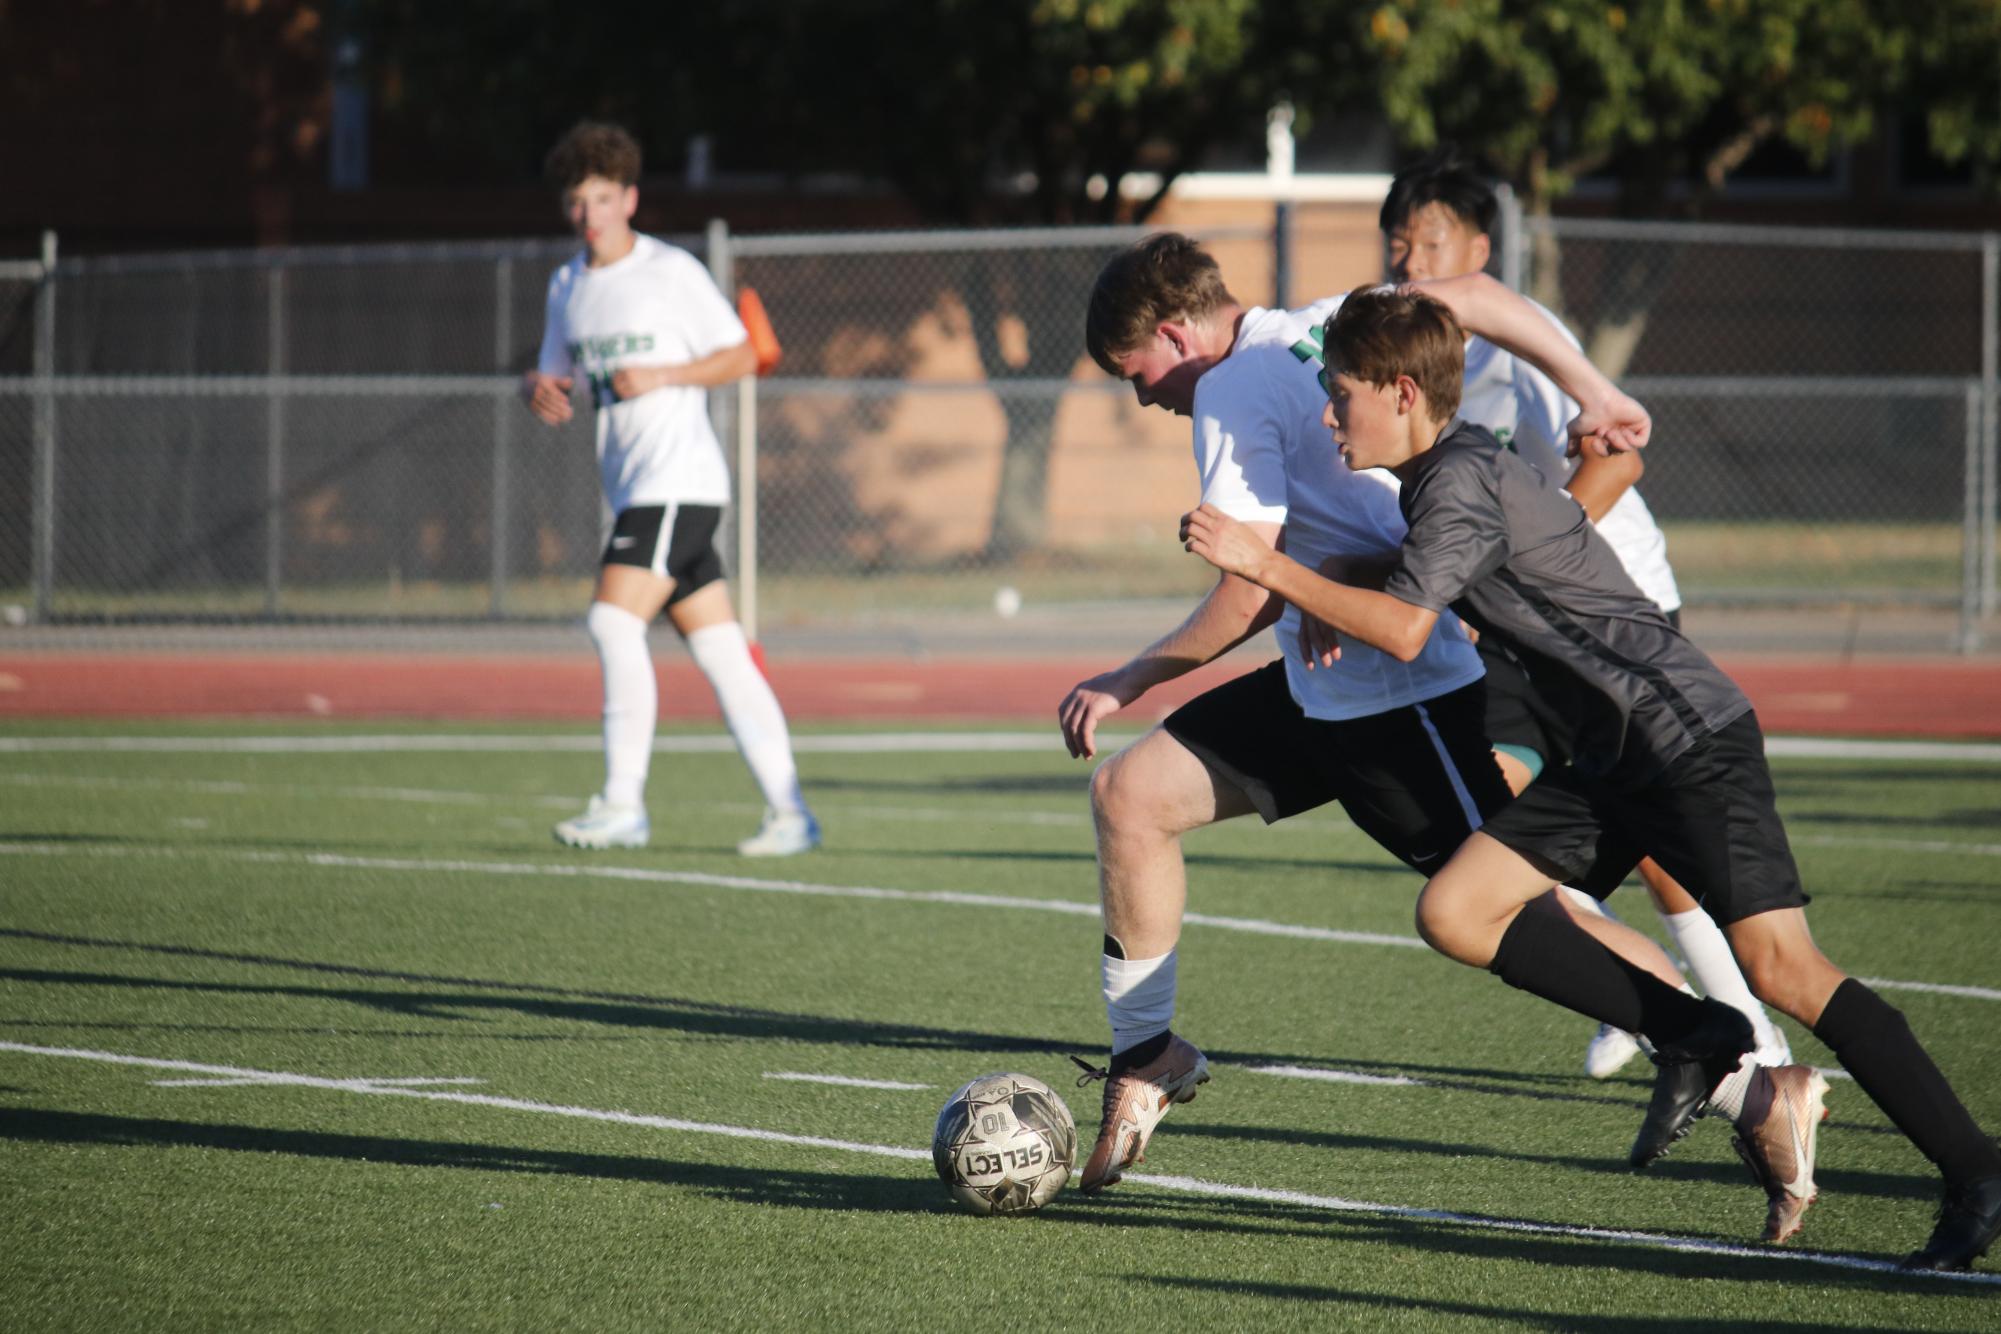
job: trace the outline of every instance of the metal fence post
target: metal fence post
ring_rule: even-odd
[[[274,264],[267,272],[267,374],[271,379],[267,397],[264,583],[264,615],[274,619],[280,612],[284,538],[283,523],[285,401],[280,382],[286,368],[285,345],[286,322],[285,303],[286,270]]]
[[[1962,580],[1958,632],[1958,648],[1963,653],[1974,653],[1979,646],[1981,605],[1979,575],[1982,559],[1980,541],[1983,525],[1981,488],[1984,384],[1969,381],[1964,393],[1965,439],[1962,556]]]
[[[1518,196],[1509,183],[1503,182],[1496,187],[1502,230],[1500,253],[1500,279],[1510,290],[1524,291],[1526,242],[1521,204]]]
[[[490,584],[489,615],[498,620],[506,615],[510,510],[510,475],[511,433],[514,409],[510,395],[502,392],[493,398],[493,437],[490,509]],[[503,256],[495,264],[494,360],[496,371],[506,376],[512,349],[511,314],[512,262]]]
[[[718,438],[734,438],[736,446],[736,492],[734,513],[736,556],[733,573],[738,618],[746,636],[755,644],[758,634],[756,384],[754,374],[738,382],[733,412],[726,407]],[[726,221],[713,218],[707,226],[706,244],[709,273],[727,300],[735,291],[733,247]],[[713,401],[726,405],[729,400],[720,398]]]
[[[47,622],[51,613],[54,573],[56,510],[55,470],[56,466],[54,378],[55,368],[55,297],[57,238],[52,230],[42,232],[41,274],[35,298],[32,370],[34,376],[32,530],[31,563],[34,613],[37,620]]]
[[[1997,609],[1996,536],[1997,462],[2001,462],[2001,449],[1997,449],[1997,439],[2001,437],[2001,385],[1997,385],[2001,368],[2001,233],[1987,232],[1982,237],[1982,359],[1981,376],[1983,432],[1980,484],[1981,497],[1980,563],[1980,609],[1982,616],[1993,616]]]
[[[1295,115],[1293,105],[1281,101],[1268,112],[1266,175],[1274,196],[1273,237],[1273,307],[1280,310],[1289,309],[1294,263],[1294,175],[1296,146],[1292,131]]]

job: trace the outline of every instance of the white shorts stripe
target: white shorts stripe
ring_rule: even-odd
[[[1481,814],[1430,715],[1423,703],[1412,706],[1432,743],[1434,751],[1450,783],[1470,829],[1478,830],[1483,822]]]
[[[662,521],[656,536],[656,542],[649,565],[652,572],[663,578],[668,578],[667,562],[671,547],[671,540],[678,512],[678,503],[669,501],[663,507]]]

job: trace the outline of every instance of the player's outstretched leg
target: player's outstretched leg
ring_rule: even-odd
[[[1588,1043],[1584,1061],[1585,1072],[1591,1078],[1600,1080],[1609,1079],[1645,1050],[1639,1036],[1607,1023],[1601,1023]],[[1581,890],[1566,886],[1557,891],[1573,915],[1590,914],[1617,920],[1616,916],[1597,899]]]
[[[1177,943],[1187,890],[1180,840],[1187,831],[1253,810],[1249,798],[1219,778],[1171,732],[1157,728],[1100,767],[1092,778],[1091,799],[1097,836],[1101,902],[1105,929],[1101,975],[1113,1056],[1104,1071],[1085,1065],[1086,1078],[1106,1081],[1099,1137],[1080,1175],[1080,1188],[1093,1194],[1118,1181],[1121,1171],[1139,1158],[1155,1128],[1172,1105],[1192,1099],[1197,1086],[1209,1079],[1207,1061],[1193,1045],[1171,1032],[1177,989]]]
[[[1135,1057],[1147,1057],[1118,1069],[1095,1068],[1073,1057],[1084,1070],[1078,1084],[1104,1080],[1101,1126],[1097,1141],[1080,1175],[1080,1189],[1093,1195],[1119,1181],[1124,1170],[1142,1159],[1152,1132],[1173,1105],[1193,1101],[1199,1086],[1210,1079],[1208,1063],[1202,1053],[1186,1040],[1170,1032],[1121,1056],[1130,1061]]]

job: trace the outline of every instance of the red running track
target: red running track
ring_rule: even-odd
[[[594,657],[313,654],[18,654],[0,655],[0,718],[91,717],[594,720],[601,705]],[[1982,738],[2001,738],[2001,663],[1947,658],[1832,660],[1773,656],[1722,659],[1756,705],[1763,725],[1771,733]],[[775,660],[769,674],[790,717],[798,721],[999,719],[1053,724],[1056,705],[1074,683],[1107,666],[1107,659],[964,658]],[[659,667],[663,719],[716,719],[712,693],[687,659],[670,659]],[[1257,663],[1248,658],[1213,665],[1151,693],[1126,715],[1134,722],[1151,721],[1198,692]]]

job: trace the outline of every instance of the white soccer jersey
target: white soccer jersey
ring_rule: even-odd
[[[1328,555],[1394,557],[1407,531],[1397,504],[1398,481],[1385,470],[1352,471],[1336,450],[1321,416],[1327,400],[1319,381],[1319,328],[1342,300],[1338,296],[1294,312],[1253,308],[1243,315],[1232,351],[1197,381],[1192,411],[1194,448],[1202,483],[1202,500],[1243,521],[1282,523],[1287,553],[1310,569]],[[1480,680],[1484,668],[1456,618],[1446,611],[1421,653],[1410,664],[1358,642],[1345,642],[1334,666],[1307,669],[1298,644],[1299,611],[1288,605],[1276,629],[1292,696],[1308,717],[1335,720],[1366,716],[1430,699]]]
[[[1468,422],[1488,428],[1503,443],[1552,478],[1568,478],[1578,461],[1567,457],[1567,423],[1577,415],[1578,408],[1537,368],[1482,338],[1474,337],[1467,344],[1465,378],[1459,415]],[[1665,611],[1675,611],[1682,603],[1666,553],[1666,540],[1637,489],[1630,487],[1596,524],[1598,533],[1607,541],[1638,588]],[[1552,313],[1536,306],[1575,346],[1578,342]]]
[[[700,262],[687,252],[641,233],[628,256],[593,270],[582,253],[550,278],[539,368],[543,374],[585,378],[595,407],[596,444],[605,498],[614,514],[632,507],[673,503],[724,505],[729,500],[730,476],[707,412],[707,388],[670,385],[622,402],[613,397],[609,379],[618,369],[687,363],[745,341],[747,332]]]

